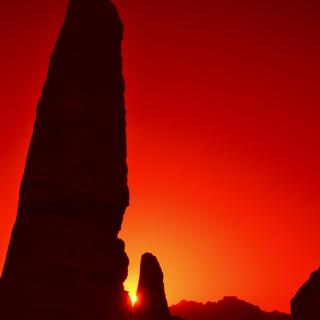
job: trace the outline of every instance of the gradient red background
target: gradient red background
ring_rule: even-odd
[[[137,280],[140,255],[148,250],[157,255],[163,267],[169,304],[184,298],[201,301],[216,300],[225,295],[236,295],[268,310],[277,309],[289,312],[289,302],[300,285],[320,263],[319,200],[318,194],[320,177],[319,163],[320,41],[319,6],[316,1],[269,0],[249,1],[116,0],[125,24],[124,62],[128,116],[128,156],[131,205],[126,214],[121,237],[125,239],[131,263],[126,288],[134,293]],[[1,152],[0,165],[0,263],[2,267],[16,213],[19,187],[34,120],[36,106],[46,74],[49,58],[65,13],[67,0],[12,0],[0,2],[0,148]]]

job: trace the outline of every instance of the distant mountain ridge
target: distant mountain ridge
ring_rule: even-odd
[[[292,320],[291,315],[275,311],[273,312],[266,312],[260,309],[259,307],[239,299],[236,297],[226,297],[217,302],[212,302],[202,303],[184,300],[177,304],[170,307],[171,315],[183,318],[183,320]]]

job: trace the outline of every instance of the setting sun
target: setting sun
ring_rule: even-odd
[[[136,295],[130,294],[130,297],[132,305],[135,305],[137,303],[138,299],[138,297]]]

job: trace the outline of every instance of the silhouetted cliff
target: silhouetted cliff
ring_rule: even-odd
[[[291,309],[292,315],[294,320],[320,320],[320,267],[316,272],[312,273],[309,279],[299,290],[291,302]]]
[[[170,307],[171,314],[182,317],[185,320],[291,320],[291,316],[277,312],[264,312],[258,307],[238,299],[235,297],[226,297],[217,303],[213,302],[207,302],[206,304],[189,301],[182,301],[178,304]]]
[[[149,253],[145,253],[142,257],[141,261],[140,270],[140,274],[138,286],[137,293],[138,300],[133,309],[134,317],[137,320],[171,320],[170,312],[168,307],[166,299],[163,278],[163,274],[160,265],[155,256]]]
[[[122,71],[121,45],[123,33],[123,27],[116,9],[109,0],[70,0],[68,11],[51,59],[48,74],[38,106],[34,129],[20,191],[18,212],[0,285],[0,319],[124,319],[132,312],[128,296],[123,287],[123,283],[127,276],[128,259],[124,250],[124,243],[117,238],[128,201],[124,91]]]

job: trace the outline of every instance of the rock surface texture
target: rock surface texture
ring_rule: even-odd
[[[69,319],[98,319],[119,320],[127,319],[131,313],[129,298],[123,287],[123,283],[127,276],[128,259],[124,250],[124,243],[117,237],[128,202],[124,92],[121,51],[123,27],[116,9],[110,0],[70,0],[68,11],[51,59],[47,78],[37,110],[36,120],[21,187],[17,218],[12,234],[6,261],[0,284],[0,319]]]
[[[137,292],[137,302],[134,306],[133,310],[134,318],[138,320],[167,320],[171,319],[171,317],[166,298],[165,293],[163,278],[163,274],[160,266],[155,256],[149,253],[147,253],[142,256],[140,270],[140,274]]]
[[[291,312],[294,320],[320,320],[320,268],[311,275],[309,279],[299,290],[291,302]]]

